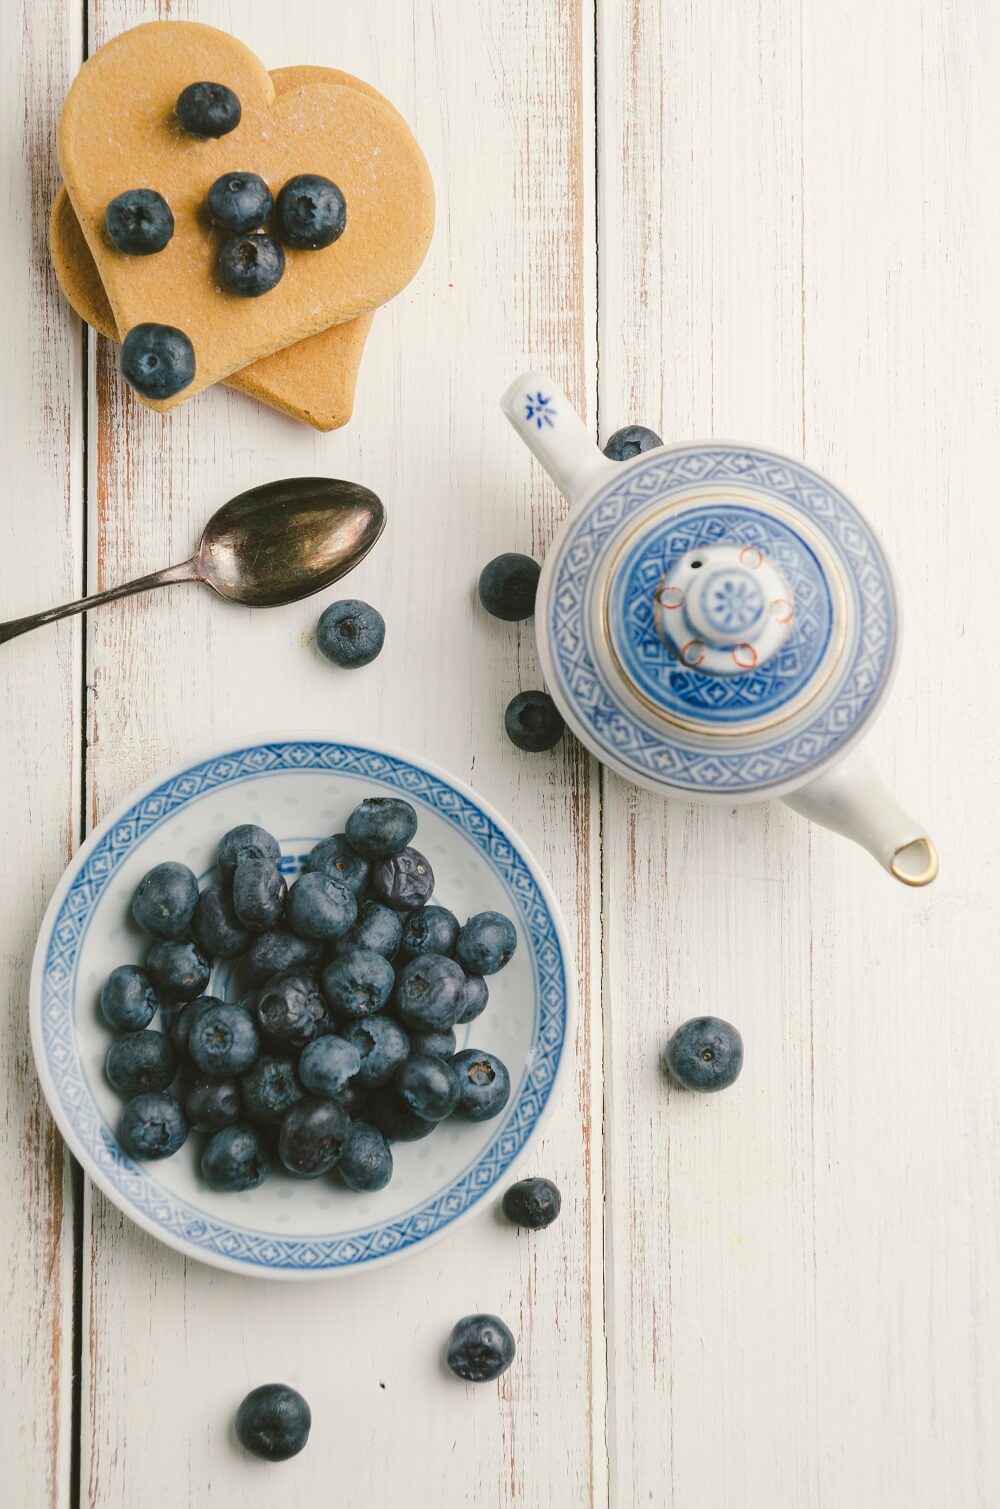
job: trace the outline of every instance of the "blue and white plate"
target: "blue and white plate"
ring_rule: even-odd
[[[537,864],[508,825],[463,783],[401,752],[302,736],[229,749],[159,776],[101,824],[72,860],[48,908],[34,956],[30,1010],[36,1066],[47,1101],[66,1141],[91,1178],[133,1221],[184,1254],[239,1273],[285,1278],[318,1277],[364,1269],[396,1259],[447,1232],[486,1203],[498,1184],[522,1158],[553,1098],[571,1043],[571,959],[566,930],[550,887]],[[447,1123],[424,1141],[394,1146],[395,1176],[386,1190],[367,1195],[350,1193],[327,1179],[298,1183],[275,1176],[257,1191],[227,1196],[208,1190],[197,1174],[196,1136],[171,1160],[138,1163],[121,1151],[115,1134],[121,1104],[104,1079],[103,1061],[111,1036],[97,1009],[100,987],[113,966],[142,960],[149,943],[130,920],[129,898],[147,869],[169,857],[186,862],[204,881],[213,870],[215,846],[222,833],[239,822],[256,821],[280,838],[285,872],[292,877],[315,841],[342,828],[349,812],[366,794],[403,794],[419,812],[418,844],[436,871],[435,898],[462,917],[491,907],[511,915],[518,932],[518,951],[504,972],[490,979],[490,1005],[478,1021],[458,1029],[460,1046],[494,1049],[511,1070],[512,1098],[500,1119],[479,1125]],[[225,988],[221,972],[211,989]]]

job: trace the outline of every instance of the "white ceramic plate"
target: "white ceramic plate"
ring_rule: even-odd
[[[571,1029],[572,973],[566,930],[550,888],[534,859],[504,821],[463,783],[398,751],[339,743],[310,735],[279,738],[224,751],[158,776],[100,825],[69,865],[46,912],[33,964],[30,1010],[35,1059],[43,1090],[64,1138],[93,1181],[139,1225],[185,1254],[233,1271],[282,1278],[313,1277],[354,1271],[392,1260],[449,1230],[480,1206],[533,1139],[565,1066]],[[459,1045],[495,1050],[510,1069],[513,1093],[502,1117],[479,1125],[448,1122],[421,1142],[394,1145],[394,1180],[376,1194],[351,1194],[327,1178],[306,1182],[274,1176],[255,1192],[213,1193],[198,1176],[195,1136],[172,1159],[137,1163],[122,1151],[115,1137],[121,1102],[104,1080],[103,1061],[112,1037],[97,1008],[100,986],[115,965],[142,960],[150,942],[131,921],[128,905],[137,882],[150,867],[169,858],[186,862],[205,882],[220,835],[239,822],[256,821],[280,839],[285,873],[294,876],[314,842],[342,828],[348,814],[365,795],[403,794],[419,812],[417,844],[436,872],[434,899],[464,917],[491,907],[515,921],[519,948],[505,971],[491,978],[488,1010],[476,1021],[458,1029]],[[228,968],[219,968],[209,990],[223,994]]]

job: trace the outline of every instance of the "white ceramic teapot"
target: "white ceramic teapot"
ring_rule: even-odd
[[[855,506],[832,484],[804,464],[759,447],[710,442],[662,446],[621,463],[606,459],[557,384],[535,371],[517,379],[502,398],[502,411],[574,507],[543,562],[535,613],[536,636],[546,684],[570,728],[600,760],[625,778],[664,795],[731,803],[779,797],[797,812],[861,843],[898,881],[921,887],[936,878],[938,858],[925,830],[895,801],[856,747],[883,705],[897,660],[899,629],[897,591],[880,546]]]

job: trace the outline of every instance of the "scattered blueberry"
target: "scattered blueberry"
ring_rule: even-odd
[[[352,1023],[344,1029],[344,1038],[360,1053],[360,1065],[357,1076],[358,1082],[365,1087],[373,1088],[386,1084],[409,1055],[410,1039],[406,1032],[392,1017],[376,1015]]]
[[[121,350],[121,372],[126,382],[142,396],[153,401],[165,401],[190,385],[196,374],[196,362],[194,348],[188,336],[176,327],[144,321],[133,327],[125,336]]]
[[[459,932],[459,922],[452,912],[440,906],[428,905],[407,917],[403,929],[400,950],[401,959],[407,960],[429,953],[452,954]]]
[[[620,462],[629,460],[639,454],[661,446],[663,442],[659,436],[649,428],[639,425],[630,425],[617,430],[609,439],[603,449],[606,456],[613,461]]]
[[[743,1040],[738,1030],[728,1022],[712,1015],[688,1020],[677,1029],[668,1042],[665,1059],[669,1071],[680,1084],[690,1090],[709,1092],[725,1089],[736,1080],[743,1066]]]
[[[188,1041],[191,1029],[199,1016],[211,1007],[223,1004],[221,999],[209,996],[200,996],[184,1005],[175,1015],[170,1028],[170,1037],[178,1053],[189,1060]]]
[[[341,190],[330,179],[314,174],[301,174],[290,179],[279,192],[276,205],[277,219],[283,238],[289,246],[299,249],[320,249],[330,245],[343,234],[346,224],[346,203]]]
[[[561,1195],[557,1186],[550,1180],[543,1178],[530,1178],[515,1183],[505,1192],[502,1203],[503,1212],[508,1219],[517,1225],[533,1230],[544,1229],[553,1223],[559,1215],[561,1208]]]
[[[345,1038],[335,1035],[326,1035],[315,1040],[304,1049],[299,1059],[298,1074],[304,1087],[315,1094],[331,1098],[337,1096],[358,1073],[361,1065],[361,1055],[357,1047]]]
[[[504,723],[507,736],[516,747],[527,752],[542,752],[553,748],[563,735],[565,723],[553,700],[547,693],[539,691],[530,691],[517,694],[509,703],[504,714]]]
[[[235,911],[230,887],[224,883],[209,885],[200,895],[193,915],[192,930],[197,942],[205,954],[213,958],[230,958],[242,953],[250,946],[252,934],[241,922]]]
[[[210,187],[207,198],[207,206],[210,218],[214,225],[234,233],[243,234],[256,230],[267,220],[273,209],[273,198],[267,183],[259,176],[251,172],[234,172],[221,175]]]
[[[280,921],[286,898],[287,886],[284,877],[272,860],[261,858],[248,857],[240,861],[233,877],[233,904],[236,915],[245,926],[256,931],[272,928]]]
[[[350,844],[345,834],[335,834],[316,845],[310,852],[304,868],[308,872],[318,872],[347,886],[358,898],[368,883],[370,866],[368,860],[355,851]]]
[[[302,1048],[330,1027],[326,1005],[315,976],[307,971],[290,971],[273,977],[261,989],[255,1001],[255,1016],[264,1035],[279,1048],[288,1051]]]
[[[470,918],[460,930],[455,950],[455,957],[464,970],[471,974],[490,975],[504,968],[516,950],[517,940],[515,928],[508,918],[496,911],[486,911]]]
[[[237,1122],[242,1112],[242,1102],[237,1081],[233,1079],[220,1080],[200,1076],[189,1083],[183,1101],[185,1115],[190,1128],[197,1132],[214,1132]]]
[[[322,960],[322,946],[314,940],[303,939],[283,928],[275,928],[256,935],[244,960],[244,966],[249,977],[256,984],[264,983],[276,974],[282,974],[290,970],[310,969]]]
[[[146,958],[145,971],[161,999],[167,996],[174,1003],[191,1001],[203,992],[209,981],[211,973],[211,964],[192,940],[175,941],[162,939],[154,943]]]
[[[243,1073],[256,1059],[260,1046],[257,1028],[249,1011],[237,1003],[221,1003],[199,1013],[188,1034],[187,1051],[196,1066],[206,1075],[218,1078],[226,1078]]]
[[[417,830],[417,814],[411,804],[402,799],[389,797],[366,798],[351,813],[346,824],[346,836],[356,850],[369,859],[384,859],[400,854],[406,849]]]
[[[451,1114],[458,1102],[460,1091],[458,1076],[446,1058],[415,1053],[400,1067],[395,1080],[396,1093],[409,1109],[426,1120],[437,1122]]]
[[[241,1077],[240,1086],[246,1116],[253,1121],[273,1125],[279,1124],[290,1107],[302,1099],[304,1092],[297,1078],[294,1061],[289,1058],[262,1053],[248,1071]]]
[[[454,1025],[463,1006],[465,977],[461,967],[453,960],[443,955],[430,954],[419,956],[405,965],[397,974],[395,999],[397,1011],[404,1025],[417,1031],[446,1031]]]
[[[435,1057],[449,1059],[453,1057],[457,1049],[457,1038],[453,1029],[411,1034],[411,1045],[413,1053]]]
[[[127,1033],[113,1040],[106,1055],[105,1070],[109,1083],[122,1095],[130,1097],[142,1091],[164,1091],[176,1077],[178,1064],[176,1052],[168,1037],[159,1031],[140,1030]]]
[[[371,950],[355,949],[337,955],[324,969],[321,976],[322,990],[333,1012],[355,1019],[371,1015],[380,1011],[388,1000],[393,988],[395,977],[392,966],[382,955]]]
[[[414,848],[405,848],[402,852],[376,862],[372,871],[372,885],[376,895],[388,905],[403,911],[417,910],[429,899],[434,887],[434,876],[429,861]]]
[[[328,941],[341,937],[355,922],[357,914],[357,903],[354,893],[349,887],[318,872],[310,871],[300,875],[288,892],[284,919],[292,930],[303,937],[317,941]]]
[[[279,1157],[287,1170],[308,1177],[317,1177],[329,1171],[338,1161],[350,1131],[350,1119],[342,1107],[332,1100],[324,1098],[305,1098],[291,1107],[282,1121],[279,1139]]]
[[[203,1150],[201,1161],[202,1175],[211,1188],[221,1192],[241,1192],[259,1187],[269,1175],[270,1167],[257,1133],[248,1126],[235,1124],[224,1126],[215,1131]]]
[[[336,1167],[338,1178],[350,1189],[361,1192],[377,1191],[385,1187],[391,1180],[393,1169],[392,1153],[382,1133],[375,1127],[363,1121],[354,1121]]]
[[[356,922],[335,945],[338,953],[357,948],[372,950],[391,960],[398,952],[402,936],[403,920],[399,913],[376,900],[370,899],[361,903]]]
[[[452,1062],[459,1079],[460,1095],[454,1114],[461,1119],[474,1122],[484,1121],[497,1115],[506,1104],[510,1094],[510,1079],[506,1066],[495,1054],[473,1050],[463,1050]]]
[[[156,866],[144,875],[135,892],[131,907],[133,918],[144,929],[158,938],[175,939],[182,937],[189,929],[198,899],[198,882],[192,871],[183,864],[168,862]]]
[[[123,965],[114,969],[102,988],[100,998],[101,1011],[108,1024],[116,1031],[141,1029],[149,1025],[160,1004],[156,993],[143,971],[133,965]]]
[[[479,578],[478,589],[480,601],[487,612],[499,619],[510,622],[524,620],[533,615],[540,572],[539,564],[526,555],[510,552],[495,557],[483,569]]]
[[[220,247],[216,262],[216,273],[220,284],[226,292],[242,297],[259,297],[273,289],[284,275],[285,257],[280,243],[262,231],[229,237]]]
[[[105,218],[108,236],[117,250],[130,255],[147,255],[159,252],[169,243],[174,231],[174,219],[167,201],[156,190],[142,188],[125,191],[114,198],[106,207]]]
[[[513,1335],[505,1323],[495,1315],[481,1313],[466,1316],[457,1322],[450,1335],[447,1347],[447,1363],[452,1372],[465,1381],[478,1383],[495,1379],[502,1375],[512,1363],[516,1349]]]
[[[469,975],[466,979],[464,989],[462,1010],[457,1020],[459,1024],[465,1024],[477,1018],[485,1011],[489,998],[489,992],[487,984],[483,977],[478,975]]]
[[[376,659],[383,647],[385,635],[385,623],[381,614],[365,602],[358,600],[344,600],[333,603],[324,610],[317,623],[316,636],[317,646],[324,658],[342,668],[361,668]]]
[[[187,86],[178,97],[175,108],[180,125],[191,134],[218,139],[238,127],[242,113],[239,99],[231,89],[220,83],[200,81]]]
[[[393,1086],[385,1085],[373,1091],[369,1104],[368,1119],[382,1134],[387,1141],[417,1141],[429,1135],[438,1124],[419,1116],[401,1101]]]
[[[241,1403],[237,1412],[235,1429],[240,1444],[252,1454],[270,1461],[283,1461],[297,1454],[306,1445],[311,1427],[311,1412],[304,1397],[289,1386],[278,1384],[265,1384],[251,1391]]]
[[[217,862],[220,873],[226,879],[232,879],[239,863],[248,858],[271,860],[276,866],[281,858],[280,847],[275,839],[265,830],[255,824],[242,824],[228,831],[218,845]]]
[[[119,1130],[119,1140],[125,1151],[135,1158],[156,1159],[172,1156],[182,1146],[188,1135],[188,1129],[181,1106],[170,1092],[142,1092],[127,1102],[123,1110]]]

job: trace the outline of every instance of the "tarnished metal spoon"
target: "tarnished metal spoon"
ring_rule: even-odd
[[[83,599],[0,625],[0,644],[36,627],[151,588],[187,581],[200,581],[228,600],[257,608],[289,604],[331,585],[360,562],[376,542],[385,526],[385,511],[378,496],[358,484],[326,478],[294,478],[265,484],[240,494],[219,508],[206,525],[198,550],[190,560]]]

